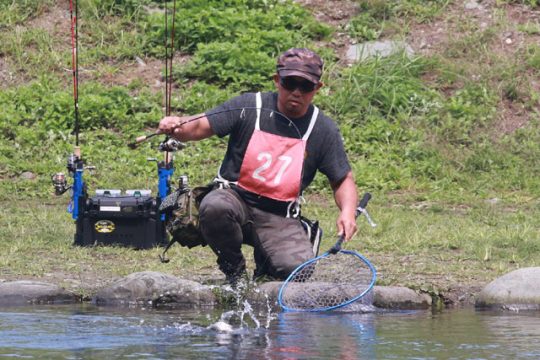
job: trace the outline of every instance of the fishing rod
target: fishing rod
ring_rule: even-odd
[[[79,86],[78,77],[78,1],[75,1],[75,9],[73,4],[73,0],[70,0],[71,33],[72,51],[72,67],[73,85],[74,107],[74,124],[75,142],[75,146],[79,146],[79,115],[78,92],[78,84]]]
[[[71,23],[70,27],[74,117],[73,132],[75,139],[74,151],[68,156],[67,165],[68,175],[74,179],[68,186],[67,174],[57,173],[51,176],[56,195],[60,195],[71,189],[71,194],[68,210],[75,222],[76,228],[73,244],[83,246],[93,246],[97,244],[110,245],[116,244],[143,249],[166,243],[167,236],[165,226],[166,215],[159,212],[159,203],[171,191],[170,180],[174,170],[171,153],[182,148],[183,144],[176,139],[168,138],[160,144],[159,149],[165,153],[165,160],[159,162],[155,159],[148,159],[158,162],[158,195],[153,197],[149,189],[129,189],[124,191],[116,189],[95,189],[95,195],[89,196],[83,177],[84,169],[94,168],[86,165],[81,156],[80,139],[80,130],[81,126],[79,108],[78,26],[79,12],[78,0],[69,0]],[[173,50],[169,53],[169,46],[174,50],[174,35],[171,35],[170,46],[168,40],[169,28],[166,24],[165,33],[166,48],[165,107],[166,114],[170,114],[171,104]],[[173,12],[172,29],[174,34],[174,20],[176,9],[176,0],[174,6],[166,6],[166,17],[171,7]],[[151,134],[136,138],[135,144],[139,143],[158,134]]]
[[[165,116],[170,116],[171,112],[172,84],[172,69],[174,54],[174,39],[175,27],[176,5],[176,0],[174,0],[173,5],[170,44],[169,46],[168,37],[169,29],[168,8],[166,4],[164,6],[164,38],[165,60],[165,80],[164,107]],[[127,144],[130,149],[136,149],[140,144],[153,137],[160,134],[157,130],[155,133],[139,136],[132,142]],[[165,164],[170,163],[172,159],[169,159],[169,152],[165,150]],[[167,137],[163,143],[167,143],[168,139]],[[169,48],[170,46],[170,55],[169,52]]]
[[[79,216],[79,209],[86,195],[86,187],[83,180],[84,162],[81,155],[81,150],[79,146],[79,142],[80,122],[78,96],[79,98],[78,53],[78,30],[79,8],[77,0],[70,0],[69,4],[70,8],[72,56],[73,99],[74,109],[74,124],[75,144],[73,152],[68,158],[67,165],[67,169],[69,173],[73,178],[73,184],[69,187],[65,174],[60,172],[53,175],[52,180],[56,195],[60,195],[66,192],[67,190],[72,189],[72,195],[68,210],[72,215],[73,219],[77,220]]]
[[[168,38],[169,32],[168,7],[165,3],[164,43],[165,47],[165,92],[164,96],[165,100],[165,116],[169,116],[171,112],[172,82],[172,68],[174,56],[174,39],[176,11],[176,0],[174,0],[172,14],[170,40],[170,55],[169,50]],[[167,136],[158,149],[164,152],[164,160],[158,163],[158,192],[159,200],[164,199],[170,192],[170,180],[174,173],[173,157],[172,152],[183,148],[183,144],[174,139],[170,139]],[[138,138],[139,142],[135,141],[135,144],[148,139],[158,134],[158,132]],[[165,222],[165,215],[162,213],[161,219]]]
[[[279,115],[289,122],[289,125],[293,127],[299,136],[301,138],[301,132],[295,123],[289,118],[284,114],[280,112],[270,108],[260,107],[242,107],[240,108],[234,108],[226,109],[209,113],[205,113],[201,115],[197,116],[178,124],[178,127],[181,127],[186,124],[199,120],[204,117],[229,112],[235,111],[254,110],[266,110],[272,113]],[[133,142],[127,144],[127,146],[132,149],[136,149],[139,145],[152,138],[158,135],[163,135],[163,133],[158,130],[154,131],[156,132],[137,137]]]

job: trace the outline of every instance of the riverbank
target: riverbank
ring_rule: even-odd
[[[538,178],[538,128],[539,8],[516,1],[379,2],[301,0],[319,22],[329,24],[337,31],[329,38],[316,40],[322,51],[329,51],[325,84],[317,104],[341,126],[359,190],[373,193],[369,210],[378,227],[371,228],[360,218],[358,235],[346,246],[365,255],[378,269],[377,285],[406,287],[437,298],[448,305],[471,304],[481,288],[504,273],[540,264],[540,211]],[[207,248],[186,249],[176,245],[169,252],[170,264],[159,263],[160,248],[138,251],[120,247],[73,247],[74,223],[65,209],[69,196],[54,198],[50,175],[65,170],[66,156],[72,151],[71,92],[69,30],[68,3],[47,1],[29,15],[11,7],[1,35],[9,47],[0,58],[0,76],[3,80],[0,102],[4,104],[0,150],[0,281],[35,280],[56,284],[88,300],[98,290],[134,272],[154,271],[205,284],[224,282],[215,264],[215,255]],[[153,144],[133,152],[124,145],[140,134],[151,132],[162,115],[159,91],[163,82],[161,61],[151,48],[139,48],[134,44],[151,44],[152,32],[143,31],[153,18],[96,7],[99,17],[82,7],[81,66],[82,155],[97,171],[84,172],[90,195],[98,188],[155,189],[155,165],[146,163],[147,156],[158,156]],[[187,84],[176,78],[173,102],[178,113],[199,113],[232,96],[233,83],[224,79],[207,82],[201,73]],[[176,158],[177,174],[189,173],[192,185],[206,184],[215,174],[225,142],[190,143]],[[302,210],[307,217],[319,220],[324,230],[323,251],[335,240],[335,207],[324,178],[317,178]],[[342,64],[350,44],[405,39],[417,56],[374,60],[352,66]],[[213,30],[218,55],[246,43],[241,38],[233,45]],[[178,56],[179,66],[194,58],[205,60],[211,53],[189,51]],[[183,37],[205,30],[205,22],[193,22],[197,29],[183,29]],[[246,83],[250,89],[271,90],[270,77],[267,84]],[[276,24],[270,26],[247,33],[275,34]],[[259,13],[240,5],[246,19]],[[230,9],[221,9],[215,19],[228,18]],[[250,247],[245,247],[245,254],[252,265]],[[232,77],[245,79],[244,69]],[[246,25],[259,25],[259,21],[246,20]],[[50,74],[58,83],[41,75]],[[298,26],[308,21],[301,16]]]
[[[359,232],[345,247],[363,253],[373,264],[378,271],[377,285],[406,287],[437,298],[449,306],[471,305],[482,288],[494,279],[519,268],[534,266],[540,263],[540,253],[534,250],[538,242],[540,208],[534,206],[534,200],[510,207],[505,202],[487,203],[456,207],[436,202],[416,201],[410,198],[385,196],[375,193],[369,209],[377,227],[371,228],[363,218],[359,218]],[[109,246],[81,247],[73,245],[74,223],[65,209],[66,198],[57,198],[47,201],[2,202],[0,209],[0,282],[31,280],[55,284],[87,300],[100,289],[132,273],[147,271],[154,271],[207,285],[223,284],[225,280],[215,263],[215,256],[208,247],[185,248],[176,244],[167,252],[171,261],[166,264],[160,262],[161,247],[144,250]],[[334,210],[329,198],[308,197],[304,213],[311,218],[320,220],[324,231],[322,251],[334,243]],[[248,270],[253,271],[252,249],[246,246],[243,250],[248,262]]]
[[[86,299],[80,297],[54,284],[29,280],[11,281],[0,283],[0,306],[21,306],[29,304],[68,304],[88,302],[101,306],[156,308],[211,308],[216,307],[225,308],[238,306],[246,299],[253,307],[264,308],[278,308],[278,295],[283,283],[278,281],[259,283],[245,282],[235,287],[228,285],[205,285],[192,281],[157,272],[146,271],[131,274],[97,290]],[[401,287],[384,287],[376,286],[351,306],[360,307],[357,311],[374,311],[378,309],[397,310],[425,310],[433,306],[442,307],[437,303],[433,304],[433,299],[427,294]],[[324,302],[326,294],[318,294],[317,301]],[[316,293],[306,290],[312,297]],[[306,284],[306,286],[318,286],[315,284]],[[326,299],[333,301],[331,296]]]
[[[252,307],[271,309],[279,309],[278,297],[282,290],[283,282],[279,281],[257,282],[245,281],[232,288],[229,284],[221,285],[204,285],[197,282],[153,271],[145,271],[131,274],[115,281],[91,294],[88,298],[83,298],[54,284],[29,280],[11,281],[0,283],[0,306],[21,306],[29,304],[69,304],[87,302],[100,306],[152,308],[225,308],[243,306],[246,299]],[[475,298],[474,306],[478,308],[519,312],[524,311],[538,311],[540,307],[540,287],[537,280],[540,275],[540,267],[518,269],[489,283]],[[464,297],[451,304],[442,297],[398,286],[374,286],[369,292],[346,308],[350,311],[367,312],[386,310],[441,310],[446,308],[470,305]],[[332,287],[325,286],[329,290],[322,293],[313,290],[320,288],[321,283],[306,283],[287,294],[285,306],[289,308],[291,299],[304,299],[305,295],[320,304],[334,301],[336,293],[356,291],[351,287],[343,285]]]

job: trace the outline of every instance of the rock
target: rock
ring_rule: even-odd
[[[431,307],[432,303],[432,298],[427,294],[418,292],[405,287],[389,286],[374,286],[374,299],[373,304],[377,307],[387,309],[406,310],[427,309]]]
[[[20,178],[27,180],[32,180],[36,179],[37,175],[29,171],[24,171],[26,172],[21,173]]]
[[[477,2],[473,0],[474,1],[469,1],[466,3],[465,3],[464,7],[466,10],[470,10],[479,9],[480,7],[480,6]]]
[[[158,307],[162,306],[177,307],[188,307],[211,306],[215,305],[217,301],[215,296],[209,287],[193,281],[181,279],[170,275],[157,272],[146,271],[131,274],[115,282],[109,286],[100,290],[94,297],[92,301],[99,305],[128,305],[151,306]]]
[[[479,308],[488,308],[517,311],[524,310],[540,310],[540,282],[537,280],[540,279],[540,267],[530,267],[513,271],[496,279],[487,285],[480,293],[477,298],[475,305]]]
[[[146,64],[140,57],[136,56],[135,55],[135,59],[139,66],[144,67],[146,66]]]
[[[409,58],[415,54],[413,50],[406,42],[386,40],[387,41],[379,41],[367,42],[350,46],[346,55],[347,60],[352,62],[363,61],[370,58],[377,57],[386,57],[404,51]]]
[[[258,300],[265,299],[267,296],[270,301],[275,302],[277,301],[279,291],[283,283],[284,282],[278,281],[272,281],[270,282],[266,282],[259,285],[259,291],[255,292],[253,296],[253,300]]]
[[[423,294],[415,291],[408,288],[391,286],[388,287],[378,286],[373,287],[373,305],[379,308],[388,309],[413,310],[416,309],[427,309],[431,307],[432,301],[431,297],[427,294]],[[269,282],[259,285],[260,292],[254,294],[253,301],[260,301],[265,300],[267,296],[271,304],[277,301],[279,290],[283,282]]]
[[[49,304],[72,303],[79,302],[80,298],[73,294],[56,285],[47,283],[34,281],[20,280],[21,281],[0,282],[0,305],[15,305],[38,304]]]

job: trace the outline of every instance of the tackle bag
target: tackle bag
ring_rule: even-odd
[[[198,217],[198,212],[199,206],[203,198],[214,188],[214,184],[210,184],[205,186],[197,187],[193,189],[186,188],[179,188],[164,198],[159,208],[159,212],[166,215],[167,219],[165,227],[171,238],[160,257],[162,262],[166,262],[170,261],[164,255],[172,245],[177,242],[182,246],[190,248],[197,246],[205,246],[207,245],[203,238],[199,228]]]

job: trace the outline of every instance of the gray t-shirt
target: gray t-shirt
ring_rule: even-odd
[[[247,93],[234,98],[205,113],[212,129],[220,138],[229,135],[228,147],[220,169],[220,176],[229,181],[234,182],[238,180],[242,161],[250,139],[255,127],[256,115],[256,93]],[[341,134],[335,123],[320,111],[315,125],[307,141],[302,180],[302,191],[313,181],[317,170],[321,171],[332,182],[336,182],[342,179],[351,169],[344,148]],[[289,120],[277,111],[277,92],[262,93],[262,105],[260,127],[262,131],[282,136],[300,138],[304,135],[309,125],[314,108],[311,104],[307,112],[303,117]],[[239,193],[249,204],[266,210],[280,213],[284,205],[277,201],[264,198],[241,189]]]

